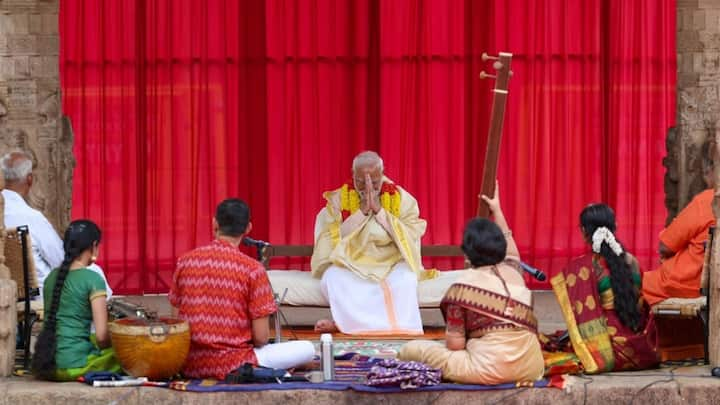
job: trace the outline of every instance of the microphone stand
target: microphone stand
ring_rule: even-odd
[[[275,332],[275,338],[274,343],[279,343],[282,341],[281,318],[289,327],[289,323],[281,309],[281,304],[284,300],[288,292],[288,288],[285,288],[282,297],[276,292],[271,283],[270,283],[277,309],[277,311],[273,316]],[[267,243],[258,243],[254,245],[256,249],[257,259],[263,266],[266,272],[268,271],[268,261],[265,256],[266,249],[271,245]],[[291,327],[291,332],[293,332]]]

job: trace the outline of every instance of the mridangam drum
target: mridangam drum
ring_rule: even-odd
[[[126,318],[110,322],[109,327],[113,347],[117,357],[124,370],[130,375],[137,377],[145,376],[152,380],[160,380],[170,378],[179,372],[188,354],[190,345],[190,332],[189,325],[184,320],[169,318],[158,318],[153,320]]]

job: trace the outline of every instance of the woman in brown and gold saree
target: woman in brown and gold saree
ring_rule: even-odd
[[[533,381],[542,378],[544,369],[543,358],[537,336],[537,322],[532,311],[532,292],[526,288],[519,266],[519,252],[501,210],[496,186],[494,199],[483,196],[496,222],[485,219],[473,219],[466,226],[463,239],[462,249],[474,268],[465,275],[460,277],[449,289],[440,304],[447,324],[445,344],[431,341],[414,341],[404,345],[399,354],[399,359],[419,361],[442,370],[444,379],[462,383],[495,384],[519,381]]]
[[[572,260],[562,272],[551,278],[551,283],[565,318],[572,347],[586,373],[598,373],[616,370],[642,369],[655,367],[659,361],[657,350],[657,334],[652,316],[640,293],[641,277],[637,260],[623,248],[615,236],[616,225],[614,211],[606,204],[592,204],[585,208],[580,215],[581,229],[586,240],[592,247],[592,252]]]

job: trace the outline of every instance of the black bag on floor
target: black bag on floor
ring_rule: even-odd
[[[255,366],[249,363],[246,363],[237,369],[227,374],[224,381],[227,383],[235,384],[250,383],[280,383],[286,380],[288,373],[285,369],[276,369],[259,366]]]

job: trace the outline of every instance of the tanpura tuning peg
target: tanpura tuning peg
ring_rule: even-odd
[[[483,61],[492,60],[498,60],[499,58],[497,57],[488,55],[486,52],[483,52],[481,56],[481,58]]]
[[[481,71],[479,75],[480,79],[491,78],[497,78],[495,77],[497,76],[488,74],[484,71]]]

